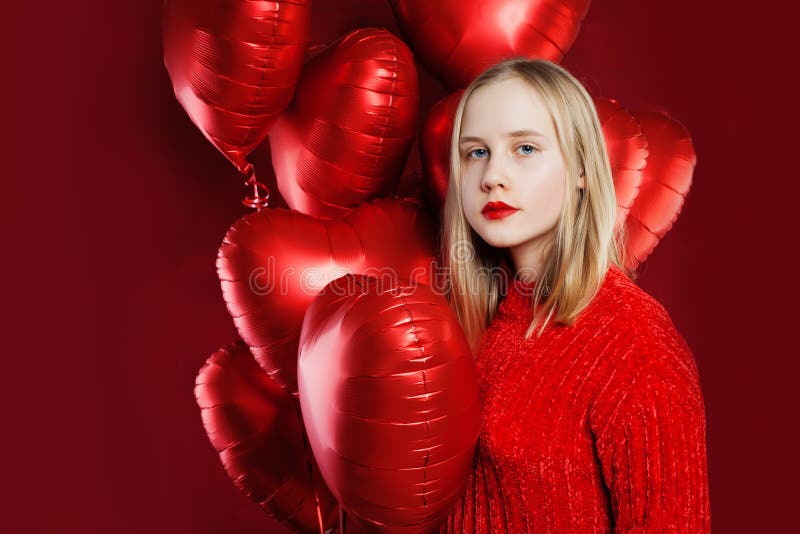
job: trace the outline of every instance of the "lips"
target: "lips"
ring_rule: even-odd
[[[502,202],[488,202],[482,210],[482,214],[489,219],[500,219],[509,216],[519,210]]]

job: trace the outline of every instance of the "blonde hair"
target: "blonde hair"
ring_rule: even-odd
[[[565,69],[549,61],[512,58],[488,68],[466,88],[455,113],[451,143],[449,187],[443,211],[442,258],[449,276],[448,298],[466,334],[472,350],[476,352],[480,338],[493,317],[500,298],[501,280],[485,273],[498,272],[505,255],[504,251],[488,245],[469,225],[462,206],[459,142],[465,105],[475,90],[491,83],[512,78],[521,79],[537,92],[550,113],[566,168],[566,192],[563,209],[552,240],[546,249],[542,272],[538,274],[532,300],[533,319],[525,335],[528,340],[539,325],[539,337],[550,321],[570,325],[596,294],[611,264],[621,267],[622,235],[615,234],[616,202],[613,180],[602,129],[592,99],[584,87]],[[584,176],[584,188],[578,189],[579,176]]]

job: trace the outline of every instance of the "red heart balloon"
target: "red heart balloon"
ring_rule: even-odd
[[[244,343],[238,342],[220,349],[210,356],[196,378],[195,393],[206,432],[231,480],[250,498],[255,501],[270,515],[293,530],[321,532],[338,524],[338,505],[321,478],[312,454],[305,442],[296,399],[268,377],[259,367]]]
[[[685,198],[691,186],[694,168],[696,164],[696,155],[690,135],[683,125],[662,113],[651,111],[642,111],[633,113],[646,139],[649,153],[638,195],[631,208],[625,223],[627,235],[626,266],[629,270],[635,270],[649,255],[672,226],[680,212]]]
[[[164,60],[177,98],[193,122],[210,142],[219,150],[242,172],[247,172],[246,155],[265,139],[278,114],[289,104],[301,70],[310,30],[310,0],[259,2],[240,0],[165,0],[163,18]]]
[[[375,277],[347,275],[332,282],[309,306],[302,328],[298,360],[300,402],[309,440],[326,483],[350,517],[368,531],[403,532],[429,532],[443,520],[451,507],[462,494],[471,469],[480,426],[478,388],[473,357],[457,319],[444,296],[428,286],[401,281],[387,283]]]
[[[576,38],[580,25],[588,10],[590,0],[390,0],[397,18],[398,26],[418,58],[432,74],[438,77],[451,89],[464,88],[479,74],[488,67],[504,59],[515,56],[546,59],[556,62],[561,60]]]
[[[442,210],[449,185],[450,153],[454,116],[464,90],[459,90],[438,101],[431,109],[425,123],[420,139],[420,148],[423,164],[425,191],[427,201],[437,210]]]
[[[296,372],[298,340],[306,308],[323,287],[331,281],[348,273],[375,273],[381,276],[428,281],[434,256],[432,224],[414,201],[377,200],[359,207],[340,221],[324,221],[293,211],[282,209],[270,209],[246,215],[232,226],[218,252],[217,269],[227,307],[241,336],[251,348],[258,362],[271,377],[291,392],[297,392]]]
[[[614,100],[598,98],[594,101],[603,132],[614,180],[617,208],[616,229],[621,229],[632,205],[638,193],[647,159],[647,143],[637,119]]]
[[[275,124],[269,136],[273,164],[280,193],[290,208],[317,217],[334,218],[342,216],[365,201],[390,195],[403,169],[416,132],[416,120],[419,104],[418,76],[412,55],[404,43],[387,31],[369,28],[353,31],[315,57],[305,66],[293,103]]]

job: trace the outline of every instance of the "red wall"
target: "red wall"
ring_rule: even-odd
[[[161,60],[160,1],[106,2],[91,0],[76,8],[72,2],[16,3],[2,38],[4,79],[1,83],[3,150],[2,268],[5,291],[3,385],[4,496],[15,532],[85,532],[258,533],[283,531],[230,484],[205,436],[192,393],[194,376],[208,354],[236,336],[220,294],[214,267],[215,253],[228,226],[241,214],[239,176],[192,125],[174,98]],[[597,0],[565,62],[595,93],[616,98],[631,109],[666,109],[692,132],[698,156],[694,185],[678,222],[644,267],[640,283],[665,304],[696,355],[707,405],[712,524],[717,532],[770,532],[790,524],[790,482],[786,464],[795,448],[788,434],[796,418],[786,412],[795,390],[797,344],[790,337],[796,301],[787,292],[794,275],[787,232],[796,228],[797,164],[795,97],[788,100],[795,60],[789,52],[791,18],[774,5],[763,16],[756,7],[740,11],[693,1]],[[268,165],[263,150],[256,159],[256,168]]]

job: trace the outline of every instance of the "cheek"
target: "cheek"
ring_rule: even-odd
[[[477,231],[483,217],[480,212],[483,206],[480,196],[476,192],[473,185],[464,179],[467,178],[462,174],[461,198],[462,208],[467,222],[472,229]]]
[[[479,201],[479,196],[480,190],[473,177],[470,172],[466,172],[462,169],[461,182],[461,198],[464,209],[468,211]]]
[[[543,176],[541,181],[537,181],[535,185],[529,193],[534,200],[535,208],[535,212],[542,214],[548,224],[552,223],[557,220],[563,209],[566,186],[566,177],[562,166],[555,165]]]

